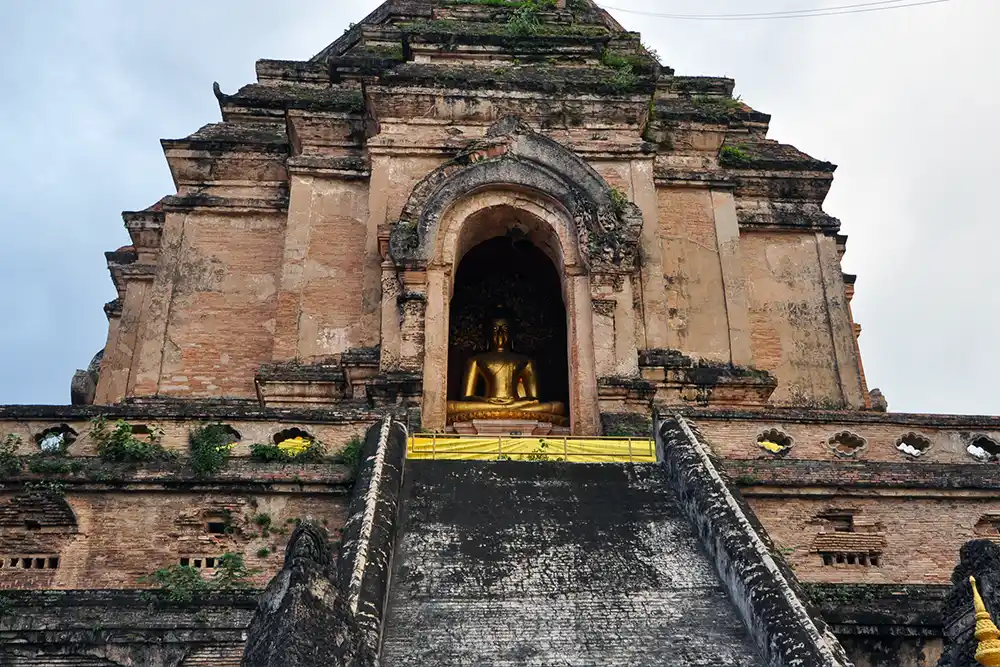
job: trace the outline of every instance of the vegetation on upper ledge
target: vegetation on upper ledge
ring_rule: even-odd
[[[721,147],[719,159],[721,165],[729,167],[741,168],[750,166],[753,161],[745,146],[739,146],[725,145]]]
[[[568,24],[563,25],[542,23],[531,10],[519,10],[505,22],[472,22],[444,19],[408,22],[399,24],[399,28],[408,33],[432,36],[438,35],[451,37],[466,36],[486,39],[490,37],[501,38],[544,37],[560,38],[608,37],[612,35],[606,26],[598,25]]]
[[[638,76],[631,72],[621,72],[601,67],[557,67],[547,63],[527,65],[500,65],[493,67],[407,63],[383,75],[382,82],[390,84],[394,83],[465,90],[485,89],[535,91],[551,94],[579,93],[601,95],[618,95],[638,93],[652,93],[654,84],[652,77]],[[579,125],[583,122],[582,113]]]

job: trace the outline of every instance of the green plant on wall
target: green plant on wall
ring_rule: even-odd
[[[155,571],[147,577],[140,578],[139,582],[153,584],[160,590],[165,592],[170,601],[180,603],[187,603],[192,601],[195,596],[209,592],[210,588],[209,581],[203,578],[199,570],[189,566],[175,565]]]
[[[352,468],[356,468],[360,462],[364,443],[360,436],[354,435],[348,442],[340,453],[338,458],[340,462]]]
[[[0,442],[0,477],[5,478],[13,476],[21,472],[23,466],[23,462],[18,453],[23,441],[19,436],[12,434],[7,434]]]
[[[28,458],[27,464],[29,472],[40,475],[61,475],[81,472],[85,467],[80,461],[68,461],[61,457],[49,455],[37,455]]]
[[[175,565],[155,571],[149,576],[140,578],[138,582],[151,584],[165,593],[170,601],[180,603],[189,603],[197,596],[216,591],[225,591],[243,589],[249,587],[251,578],[260,572],[247,567],[242,554],[227,553],[220,557],[218,566],[212,578],[205,579],[199,570],[187,565]]]
[[[630,203],[627,195],[620,189],[616,187],[612,187],[609,192],[611,201],[615,214],[621,216],[627,209],[628,204]]]
[[[219,564],[214,576],[210,581],[210,587],[215,590],[234,590],[246,588],[250,585],[250,580],[261,570],[248,568],[245,563],[243,555],[238,553],[225,553],[220,559]]]
[[[326,457],[326,448],[319,440],[311,440],[307,446],[301,452],[293,453],[287,451],[276,444],[252,444],[250,448],[251,458],[260,462],[297,463],[315,463],[320,462]]]
[[[124,420],[119,420],[110,425],[102,415],[91,421],[90,437],[97,444],[97,452],[101,459],[108,462],[131,463],[140,463],[158,460],[170,460],[176,458],[175,454],[166,450],[159,442],[163,434],[159,429],[150,429],[146,439],[137,437],[132,426]]]
[[[507,30],[512,34],[518,36],[524,36],[536,34],[541,28],[541,23],[539,19],[536,7],[532,4],[525,4],[514,11],[508,20],[507,25]]]
[[[65,495],[66,489],[66,485],[60,481],[54,480],[42,480],[38,481],[30,481],[25,483],[23,487],[24,492],[30,494],[37,494],[57,496],[61,497]]]
[[[721,148],[720,155],[720,163],[726,166],[744,167],[749,166],[752,162],[752,158],[743,146],[735,146],[725,145]]]
[[[232,428],[220,423],[211,423],[193,429],[189,437],[190,457],[190,464],[195,473],[200,476],[205,476],[213,474],[224,468],[229,458],[232,448],[236,443],[238,436]]]

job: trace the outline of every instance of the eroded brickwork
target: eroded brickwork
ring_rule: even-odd
[[[211,576],[214,572],[212,565],[225,553],[242,553],[248,566],[260,570],[248,583],[261,589],[280,568],[284,546],[297,521],[310,516],[336,533],[345,522],[346,499],[317,493],[280,494],[238,493],[217,490],[198,493],[106,491],[101,493],[68,492],[64,500],[75,516],[76,526],[44,525],[37,530],[23,520],[16,526],[12,520],[0,527],[0,555],[9,560],[24,555],[26,551],[59,557],[57,568],[27,569],[19,565],[0,568],[0,589],[123,589],[149,587],[152,583],[139,581],[155,571],[185,562]],[[0,508],[5,508],[18,494],[0,493]]]
[[[795,569],[796,575],[805,582],[886,584],[944,584],[949,581],[961,545],[988,532],[997,535],[988,517],[1000,522],[1000,499],[966,494],[936,498],[912,497],[896,493],[889,496],[864,497],[857,494],[839,495],[832,489],[817,498],[789,492],[780,496],[759,495],[752,490],[747,491],[748,500],[771,537]],[[878,564],[824,563],[820,549],[827,549],[830,554],[868,552],[877,555]],[[853,517],[853,526],[849,526],[842,517]]]

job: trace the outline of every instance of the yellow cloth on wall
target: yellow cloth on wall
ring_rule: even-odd
[[[526,461],[565,461],[573,463],[619,463],[623,462],[648,463],[656,462],[655,444],[652,440],[632,439],[630,456],[630,440],[617,438],[596,438],[592,439],[552,437],[468,437],[418,435],[410,438],[407,450],[408,458],[420,460],[457,460],[480,461],[503,460]]]
[[[307,439],[300,436],[294,438],[290,438],[283,441],[278,444],[279,449],[292,456],[296,456],[307,450],[312,443]]]

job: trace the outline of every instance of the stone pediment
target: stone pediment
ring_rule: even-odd
[[[582,258],[591,270],[610,272],[630,272],[638,267],[638,246],[642,223],[642,212],[620,192],[614,189],[586,162],[561,144],[535,131],[517,117],[507,117],[493,124],[484,140],[471,143],[460,155],[425,177],[414,189],[399,219],[391,229],[390,250],[394,261],[401,262],[428,260],[440,219],[449,208],[468,194],[492,188],[532,191],[555,200],[572,218]]]

